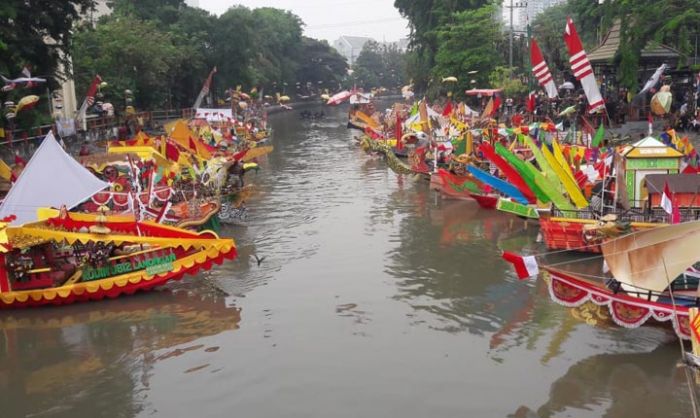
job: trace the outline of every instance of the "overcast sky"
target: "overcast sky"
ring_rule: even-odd
[[[274,7],[291,11],[300,17],[306,25],[305,30],[305,36],[333,41],[342,35],[368,36],[380,41],[394,41],[408,36],[407,20],[403,19],[393,5],[394,0],[198,0],[199,7],[219,15],[232,6],[238,4],[251,8],[264,7]]]

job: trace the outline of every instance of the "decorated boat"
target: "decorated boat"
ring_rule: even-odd
[[[0,227],[0,308],[30,307],[44,305],[57,305],[116,297],[154,288],[173,280],[179,280],[186,274],[196,274],[237,255],[233,240],[220,238],[213,232],[196,233],[147,221],[138,222],[128,217],[81,214],[52,210],[40,210],[40,220],[19,226],[8,226],[6,218]]]
[[[674,329],[679,338],[690,339],[689,308],[697,308],[700,304],[698,296],[700,273],[696,268],[700,257],[696,251],[700,242],[700,221],[695,221],[646,230],[607,240],[601,244],[602,254],[608,273],[593,274],[576,269],[576,260],[569,262],[567,268],[537,260],[535,256],[524,257],[504,252],[504,258],[514,264],[520,278],[538,274],[538,263],[545,272],[550,295],[554,301],[568,307],[577,307],[589,302],[606,307],[615,323],[626,328],[636,328],[648,323],[666,324]]]

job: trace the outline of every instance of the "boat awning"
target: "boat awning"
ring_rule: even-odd
[[[651,194],[655,193],[659,194],[663,193],[665,184],[668,184],[669,189],[672,194],[683,193],[700,194],[700,175],[694,174],[647,174],[644,178],[648,192]]]
[[[627,147],[623,150],[622,155],[626,158],[679,158],[683,157],[683,154],[675,149],[652,137],[646,137]]]
[[[233,119],[232,110],[229,108],[197,108],[194,118],[197,119],[204,119],[210,122],[221,122]]]
[[[622,283],[658,292],[665,290],[671,281],[682,274],[700,258],[697,250],[700,243],[700,221],[695,221],[650,229],[630,234],[604,242],[601,246],[605,260],[614,278]]]
[[[38,220],[37,209],[45,207],[52,207],[59,208],[65,205],[69,210],[110,185],[100,180],[68,154],[63,149],[54,138],[53,133],[49,133],[36,151],[0,206],[0,218],[15,215],[17,219],[11,223],[17,225]]]

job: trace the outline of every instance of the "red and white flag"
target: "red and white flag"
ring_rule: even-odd
[[[660,205],[664,210],[664,211],[670,215],[674,214],[673,213],[673,204],[671,195],[668,183],[665,183],[663,193],[661,197],[661,200]]]
[[[520,280],[523,280],[536,275],[539,273],[539,268],[535,256],[522,256],[518,254],[506,251],[503,251],[502,258],[513,265],[517,275]]]
[[[533,72],[539,83],[544,89],[550,99],[556,98],[558,95],[557,89],[550,71],[537,42],[534,38],[531,38],[530,43],[530,58]]]
[[[653,133],[653,117],[651,113],[649,111],[648,116],[648,134],[650,137]]]
[[[600,93],[593,71],[593,69],[589,61],[573,22],[571,18],[567,18],[567,22],[564,35],[564,39],[570,56],[570,62],[572,71],[576,79],[580,81],[582,85],[589,104],[588,108],[589,113],[593,113],[599,109],[604,107],[604,101]]]
[[[101,77],[98,75],[96,75],[88,89],[86,96],[79,110],[78,117],[83,123],[86,119],[86,115],[87,109],[95,103],[95,97],[97,93],[99,86],[102,81]],[[83,126],[84,131],[86,126]]]

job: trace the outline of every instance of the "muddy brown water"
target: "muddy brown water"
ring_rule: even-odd
[[[584,322],[596,320],[595,313],[575,313],[550,301],[543,281],[519,281],[500,257],[501,250],[541,251],[536,227],[495,212],[479,210],[472,202],[441,200],[424,182],[394,175],[383,161],[367,157],[353,144],[353,133],[344,127],[345,109],[325,109],[327,117],[315,123],[301,122],[296,111],[271,116],[275,152],[261,162],[262,170],[246,177],[259,191],[249,203],[249,227],[226,227],[222,233],[236,238],[240,259],[197,277],[191,277],[158,291],[107,301],[56,308],[0,312],[0,417],[403,417],[691,417],[685,373],[676,366],[680,350],[668,333],[658,327],[629,330],[603,324],[594,327]],[[253,256],[264,257],[259,266]]]

